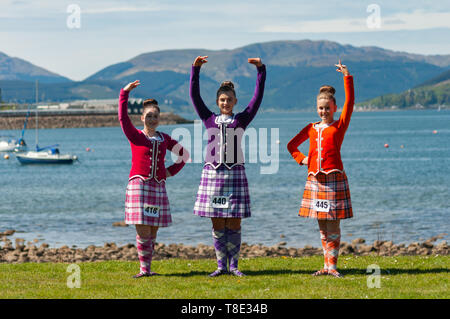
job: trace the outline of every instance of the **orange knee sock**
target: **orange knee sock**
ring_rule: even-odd
[[[328,268],[328,262],[327,245],[327,232],[325,231],[320,230],[320,236],[323,250],[324,260],[324,265],[323,269],[327,270]]]
[[[336,270],[337,268],[338,254],[339,256],[340,240],[341,236],[340,231],[336,232],[328,232],[327,237],[327,251],[328,259],[327,257],[328,265],[328,269],[331,270]]]

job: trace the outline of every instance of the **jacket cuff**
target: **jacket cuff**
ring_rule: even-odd
[[[303,165],[305,164],[302,164],[303,159],[307,157],[304,154],[300,153],[299,154],[294,157],[294,158],[297,162],[298,164],[302,166]]]
[[[179,163],[181,164],[174,164],[168,167],[167,168],[167,169],[169,172],[171,176],[175,176],[182,168],[184,165],[184,163]]]

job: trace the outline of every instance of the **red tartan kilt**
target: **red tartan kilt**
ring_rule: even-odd
[[[347,177],[345,172],[334,172],[327,174],[323,173],[319,173],[315,176],[311,174],[308,176],[304,191],[300,209],[298,216],[323,220],[331,220],[344,219],[353,217],[352,207],[349,187]],[[328,212],[317,211],[315,205],[317,199],[328,200],[330,204],[330,208]]]
[[[165,186],[165,182],[159,183],[153,179],[145,181],[140,178],[134,178],[128,182],[126,193],[125,208],[125,220],[126,224],[137,224],[154,226],[165,227],[171,225],[172,221],[170,212],[170,208]],[[153,205],[159,207],[159,217],[151,217],[146,215],[144,211],[145,209],[145,205]]]

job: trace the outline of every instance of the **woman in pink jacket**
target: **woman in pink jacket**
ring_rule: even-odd
[[[176,175],[183,167],[189,156],[188,152],[175,140],[168,135],[156,130],[160,119],[160,111],[157,101],[153,99],[144,100],[141,120],[145,126],[143,130],[136,129],[129,118],[127,109],[129,93],[141,83],[137,80],[125,86],[120,92],[118,116],[122,129],[130,143],[132,154],[132,162],[126,194],[125,211],[125,224],[136,224],[136,239],[140,265],[140,272],[134,278],[156,275],[151,270],[151,263],[158,227],[168,227],[172,223],[169,204],[165,186],[165,178]],[[164,162],[166,150],[171,151],[178,155],[177,161],[166,169]]]

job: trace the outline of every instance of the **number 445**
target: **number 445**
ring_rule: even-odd
[[[316,203],[316,207],[319,208],[328,209],[329,205],[328,201],[319,201],[319,199]]]

